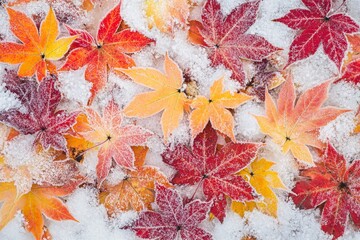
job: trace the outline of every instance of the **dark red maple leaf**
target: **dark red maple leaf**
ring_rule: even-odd
[[[153,41],[138,32],[126,29],[117,32],[122,22],[122,19],[120,15],[120,4],[110,11],[106,17],[101,21],[98,30],[96,40],[86,31],[73,29],[68,26],[66,26],[71,36],[78,35],[78,37],[71,45],[71,50],[64,65],[60,70],[75,70],[87,65],[85,73],[85,79],[93,83],[91,91],[92,94],[90,103],[96,93],[106,86],[108,69],[121,68],[127,68],[135,66],[135,61],[127,54],[139,51],[151,42]]]
[[[212,236],[207,232],[197,226],[206,218],[206,217],[211,205],[211,202],[204,202],[197,200],[184,204],[182,199],[178,192],[174,189],[165,188],[164,186],[156,184],[156,192],[155,201],[159,211],[146,211],[141,213],[138,219],[131,228],[135,231],[137,236],[146,239],[171,240],[176,239],[179,234],[182,240],[211,240]]]
[[[45,149],[52,147],[57,150],[61,150],[67,153],[66,142],[63,134],[69,130],[75,123],[78,112],[69,113],[64,110],[56,110],[57,107],[61,99],[61,94],[58,89],[55,88],[55,84],[57,77],[52,75],[47,77],[39,84],[32,79],[26,79],[17,77],[17,73],[9,70],[4,79],[6,89],[15,94],[24,107],[25,112],[20,109],[11,109],[6,111],[0,112],[0,121],[13,127],[21,133],[24,134],[36,134],[36,143],[38,140]]]
[[[213,200],[213,204],[210,212],[222,222],[225,215],[225,208],[227,204],[225,195],[236,201],[242,201],[253,200],[256,195],[250,185],[244,181],[242,177],[235,174],[247,166],[256,156],[258,150],[261,145],[253,143],[228,143],[216,152],[217,132],[208,124],[204,131],[197,136],[194,140],[192,151],[187,147],[183,145],[177,145],[173,151],[167,150],[162,156],[164,162],[174,167],[178,171],[172,179],[172,183],[177,184],[202,185],[204,194],[208,200]]]
[[[300,175],[307,179],[297,182],[293,190],[295,194],[291,196],[295,204],[303,208],[308,209],[315,208],[323,204],[321,219],[321,227],[323,231],[332,235],[337,238],[343,235],[348,219],[349,213],[356,226],[360,227],[360,181],[360,161],[358,160],[351,164],[347,170],[346,166],[346,162],[343,156],[341,155],[329,144],[320,162],[314,167],[302,171]]]
[[[241,59],[246,59],[256,61],[260,61],[275,51],[280,50],[272,45],[264,38],[260,36],[252,34],[244,34],[256,20],[260,1],[255,1],[242,4],[237,7],[226,17],[222,14],[219,3],[215,0],[208,0],[205,4],[202,10],[202,23],[195,21],[190,21],[190,31],[189,36],[191,42],[202,45],[207,48],[209,56],[213,66],[217,66],[222,64],[227,68],[232,70],[232,77],[244,85],[245,75]]]
[[[348,16],[343,14],[332,11],[332,0],[302,0],[303,4],[309,9],[294,9],[284,16],[273,21],[280,22],[295,30],[302,30],[294,39],[290,47],[289,58],[287,66],[295,62],[306,58],[314,54],[322,42],[325,54],[334,62],[340,70],[347,46],[346,38],[344,33],[352,33],[358,31],[359,27],[357,23]]]

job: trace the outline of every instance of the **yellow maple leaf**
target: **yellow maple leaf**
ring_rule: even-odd
[[[168,182],[167,177],[156,168],[149,166],[144,166],[145,159],[148,149],[145,147],[132,147],[136,159],[134,164],[138,168],[135,170],[125,170],[125,175],[123,180],[119,183],[115,185],[112,185],[107,182],[105,182],[100,195],[100,200],[106,207],[110,215],[119,211],[127,211],[129,210],[140,211],[144,209],[151,209],[151,203],[154,202],[154,192],[155,182],[163,185],[167,187],[173,186]]]
[[[148,20],[149,28],[156,26],[160,31],[165,32],[171,32],[176,24],[181,26],[181,27],[185,26],[188,17],[190,12],[188,0],[145,0],[145,9],[147,20]]]
[[[36,72],[38,80],[42,80],[46,75],[47,70],[51,73],[56,73],[56,66],[50,61],[62,58],[69,49],[71,43],[75,40],[77,36],[66,37],[58,39],[57,38],[59,34],[58,23],[52,7],[41,24],[39,32],[33,20],[25,15],[25,14],[7,7],[7,11],[9,16],[10,28],[12,32],[22,43],[6,42],[0,43],[0,62],[3,62],[13,64],[21,64],[18,70],[18,75],[22,77],[32,77]]]
[[[250,184],[256,191],[259,194],[263,197],[263,201],[259,201],[237,202],[233,201],[231,206],[233,211],[237,213],[243,217],[246,211],[251,211],[256,208],[262,212],[271,216],[276,217],[277,215],[277,208],[278,200],[276,195],[272,189],[280,189],[287,190],[286,186],[283,183],[276,172],[269,169],[276,163],[274,163],[263,158],[262,159],[258,159],[251,163],[247,168],[242,170],[239,174],[241,176],[250,183]]]
[[[203,131],[208,122],[210,121],[213,128],[230,137],[235,142],[235,137],[233,132],[234,124],[234,120],[232,115],[228,108],[232,109],[236,108],[247,101],[253,97],[247,95],[243,93],[233,93],[233,94],[229,91],[223,92],[223,78],[216,80],[210,89],[210,99],[203,96],[198,96],[192,101],[191,106],[194,110],[190,113],[190,125],[192,136],[194,137],[198,134]]]
[[[318,132],[319,128],[326,125],[331,121],[335,119],[341,114],[350,110],[334,108],[336,107],[321,107],[328,97],[328,91],[331,81],[328,81],[306,91],[296,100],[296,94],[294,85],[290,77],[283,85],[280,91],[276,107],[275,103],[270,94],[266,90],[265,100],[266,116],[255,116],[260,128],[261,132],[270,136],[274,142],[282,147],[282,152],[285,154],[290,150],[296,159],[311,165],[313,164],[313,158],[307,145],[321,149],[324,145],[318,138]]]
[[[126,116],[144,118],[154,115],[162,111],[161,124],[165,140],[169,137],[169,136],[178,126],[183,117],[185,108],[188,101],[186,96],[182,89],[183,79],[182,72],[177,64],[166,54],[165,59],[165,74],[154,68],[146,68],[134,67],[130,69],[118,69],[127,75],[137,83],[147,87],[153,89],[154,91],[139,94],[125,107],[124,112]]]

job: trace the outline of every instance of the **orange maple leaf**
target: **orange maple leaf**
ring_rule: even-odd
[[[115,185],[105,182],[101,196],[102,201],[110,214],[120,211],[126,211],[131,210],[140,211],[144,209],[151,209],[151,203],[154,202],[154,193],[155,183],[158,183],[164,186],[168,187],[172,186],[165,175],[158,170],[157,168],[149,166],[144,166],[145,159],[148,149],[145,147],[132,147],[136,159],[134,164],[138,168],[135,171],[125,170],[125,174],[122,181]]]
[[[36,240],[41,240],[44,233],[44,220],[42,214],[49,218],[57,221],[68,220],[77,221],[70,213],[65,205],[58,197],[62,197],[68,195],[74,191],[83,180],[78,180],[70,182],[69,184],[60,187],[33,185],[30,192],[17,197],[17,189],[13,182],[4,182],[0,183],[0,202],[3,202],[0,211],[0,230],[4,228],[14,217],[17,211],[21,211],[24,217],[26,230],[32,233]]]
[[[315,147],[319,149],[323,147],[323,143],[318,138],[318,132],[319,128],[326,125],[331,121],[335,119],[341,114],[350,110],[340,109],[333,107],[328,107],[320,108],[328,97],[328,91],[331,81],[328,81],[306,91],[296,100],[296,95],[294,85],[290,77],[283,85],[280,91],[276,106],[270,94],[266,92],[265,100],[266,116],[255,116],[260,127],[261,132],[270,136],[274,142],[281,146],[284,154],[290,150],[296,159],[313,165],[313,158],[307,145]]]
[[[236,140],[233,132],[234,124],[234,120],[232,115],[228,108],[232,109],[236,108],[247,101],[253,97],[247,95],[243,93],[233,93],[233,94],[229,91],[223,92],[223,78],[215,81],[210,90],[210,97],[209,99],[203,96],[197,96],[192,102],[191,106],[194,110],[190,113],[190,124],[192,136],[194,137],[203,131],[208,122],[210,121],[213,128],[230,137],[234,141]]]
[[[56,66],[50,61],[61,59],[68,50],[71,44],[76,38],[78,36],[74,36],[57,39],[59,34],[58,23],[52,7],[41,24],[39,32],[33,20],[22,13],[9,8],[7,8],[10,24],[10,28],[13,33],[22,43],[6,42],[0,43],[0,62],[3,62],[13,64],[21,64],[18,70],[18,75],[22,77],[31,77],[36,73],[38,81],[41,81],[46,75],[47,70],[51,73],[56,73]]]
[[[180,25],[180,27],[185,27],[187,19],[190,13],[190,5],[188,0],[145,0],[145,10],[147,19],[149,24],[149,28],[156,26],[160,31],[165,32],[172,32],[175,25]]]
[[[70,35],[79,35],[78,39],[72,44],[71,48],[72,50],[68,56],[65,65],[60,69],[66,71],[71,70],[76,70],[86,65],[85,79],[93,83],[91,91],[92,95],[89,102],[91,102],[97,92],[105,87],[107,80],[108,68],[112,69],[117,68],[126,68],[135,66],[134,60],[126,54],[139,51],[153,41],[138,32],[127,29],[117,32],[121,24],[122,20],[120,13],[120,4],[113,9],[107,15],[100,23],[96,40],[87,32],[83,30],[76,30],[67,26]]]
[[[145,118],[156,114],[163,111],[161,122],[162,130],[166,141],[169,136],[178,126],[183,117],[188,101],[186,95],[182,89],[183,81],[183,77],[182,72],[177,64],[166,54],[165,59],[165,74],[154,68],[141,68],[137,67],[129,69],[119,69],[124,73],[133,79],[137,83],[152,89],[154,89],[154,91],[139,94],[125,107],[124,112],[127,117],[136,117]]]

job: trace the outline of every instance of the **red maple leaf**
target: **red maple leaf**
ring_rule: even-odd
[[[91,91],[92,94],[91,99],[105,86],[107,79],[108,68],[112,69],[117,68],[128,68],[136,65],[135,64],[134,60],[129,56],[127,54],[139,51],[152,41],[154,41],[135,31],[128,29],[117,32],[121,24],[122,20],[120,13],[120,4],[113,9],[107,15],[100,23],[97,35],[96,40],[86,31],[73,29],[68,26],[66,26],[71,36],[78,35],[78,37],[71,46],[72,51],[70,53],[65,64],[61,69],[66,71],[71,69],[75,70],[87,65],[85,73],[85,79],[93,83]]]
[[[204,194],[207,200],[213,200],[213,204],[210,212],[222,222],[225,216],[225,208],[227,203],[225,195],[236,201],[244,201],[253,200],[255,195],[252,188],[242,177],[235,174],[247,166],[255,158],[260,145],[252,143],[228,143],[216,152],[217,132],[208,124],[204,131],[197,136],[194,140],[192,151],[187,147],[183,145],[177,145],[173,151],[167,150],[162,156],[164,162],[174,167],[178,171],[172,179],[172,183],[177,184],[188,184],[193,185],[197,183],[198,187],[202,185]]]
[[[360,176],[360,161],[358,160],[351,164],[347,170],[346,166],[346,162],[343,156],[341,155],[329,144],[326,151],[321,160],[316,166],[302,171],[301,176],[308,178],[298,182],[292,191],[296,194],[291,196],[295,204],[303,208],[308,209],[315,208],[323,204],[321,219],[321,227],[323,231],[332,235],[337,238],[343,235],[349,214],[356,226],[360,227],[360,195],[359,190],[360,186],[359,182]]]
[[[360,59],[358,59],[352,62],[347,65],[343,75],[342,76],[340,80],[341,80],[354,83],[355,85],[359,83],[360,83]]]
[[[15,72],[9,71],[5,77],[5,88],[16,95],[25,109],[25,113],[20,109],[11,109],[0,113],[0,121],[13,127],[21,133],[24,134],[36,134],[35,142],[40,142],[45,149],[52,147],[57,150],[67,152],[66,141],[63,136],[75,123],[78,112],[69,113],[64,110],[56,110],[57,107],[61,99],[61,94],[59,90],[55,88],[55,84],[57,77],[53,75],[47,77],[39,84],[32,79],[19,78]]]
[[[177,191],[173,189],[168,189],[161,185],[156,185],[156,196],[155,200],[158,207],[158,211],[146,211],[141,213],[138,219],[131,228],[135,231],[137,236],[142,238],[149,239],[168,240],[177,239],[178,235],[184,240],[191,240],[195,239],[200,240],[211,240],[212,236],[207,232],[197,226],[206,218],[206,217],[211,205],[211,202],[203,202],[199,200],[196,200],[186,204],[183,204],[183,200]]]
[[[190,31],[189,36],[191,42],[202,45],[207,48],[209,56],[213,66],[223,65],[232,71],[232,77],[243,84],[245,79],[245,74],[243,70],[243,65],[241,59],[246,59],[256,61],[260,61],[275,51],[280,50],[272,45],[264,38],[260,36],[252,34],[244,34],[256,20],[259,7],[260,1],[255,1],[242,4],[235,8],[229,15],[224,17],[220,9],[220,4],[215,0],[208,0],[205,4],[202,10],[202,23],[195,21],[190,21]]]
[[[296,61],[304,59],[314,54],[322,42],[325,54],[334,62],[339,69],[340,69],[345,52],[347,48],[347,41],[344,33],[350,33],[358,31],[359,27],[357,23],[348,16],[344,14],[334,12],[332,9],[332,0],[302,0],[303,4],[309,9],[294,9],[284,16],[273,21],[280,22],[295,30],[302,30],[295,38],[290,46],[289,59],[287,65],[288,66]]]

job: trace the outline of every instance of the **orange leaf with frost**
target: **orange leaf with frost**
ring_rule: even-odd
[[[260,128],[261,132],[271,137],[274,142],[280,145],[284,154],[289,151],[300,161],[313,165],[313,158],[308,147],[309,146],[315,147],[319,149],[323,147],[323,143],[318,138],[318,132],[319,128],[325,126],[331,121],[335,119],[341,114],[350,110],[348,110],[331,107],[322,107],[328,96],[328,92],[331,81],[327,81],[313,88],[307,90],[297,99],[294,85],[292,80],[288,79],[280,90],[277,102],[277,106],[267,90],[265,100],[266,116],[255,116]]]
[[[101,196],[102,201],[110,214],[112,214],[121,211],[127,211],[129,210],[140,211],[144,209],[151,209],[151,205],[154,201],[154,193],[155,183],[158,183],[166,187],[170,187],[172,186],[165,175],[158,170],[157,168],[149,166],[144,166],[145,159],[148,149],[145,147],[132,147],[135,155],[135,165],[137,168],[135,171],[131,170],[125,170],[123,180],[114,185],[107,182],[104,183]]]
[[[21,43],[9,42],[4,42],[0,43],[0,62],[12,64],[20,64],[18,71],[18,75],[22,77],[31,77],[36,73],[38,81],[41,81],[46,75],[47,71],[52,74],[56,73],[56,66],[51,61],[61,59],[69,49],[71,43],[75,40],[77,36],[66,37],[57,39],[59,34],[58,21],[52,8],[51,7],[43,22],[41,24],[39,32],[33,20],[25,15],[24,13],[7,8],[10,24],[10,28],[13,33]]]
[[[43,215],[50,219],[58,221],[69,220],[77,221],[71,214],[63,202],[57,197],[62,197],[70,194],[81,184],[82,180],[75,180],[66,185],[60,187],[33,185],[30,192],[29,192],[18,197],[16,187],[13,182],[4,182],[0,183],[0,201],[2,204],[0,211],[0,230],[4,228],[14,217],[16,213],[20,210],[24,217],[26,230],[32,233],[36,240],[41,240],[43,235],[47,233],[44,232],[44,222]]]
[[[203,96],[197,96],[192,102],[191,106],[194,110],[190,113],[190,125],[192,136],[194,137],[203,131],[209,121],[210,121],[213,128],[230,137],[232,141],[236,141],[233,131],[234,125],[234,121],[233,117],[231,113],[228,109],[234,109],[247,101],[253,97],[247,95],[243,93],[232,93],[229,91],[223,91],[223,78],[216,80],[210,89],[210,97],[209,99]]]

